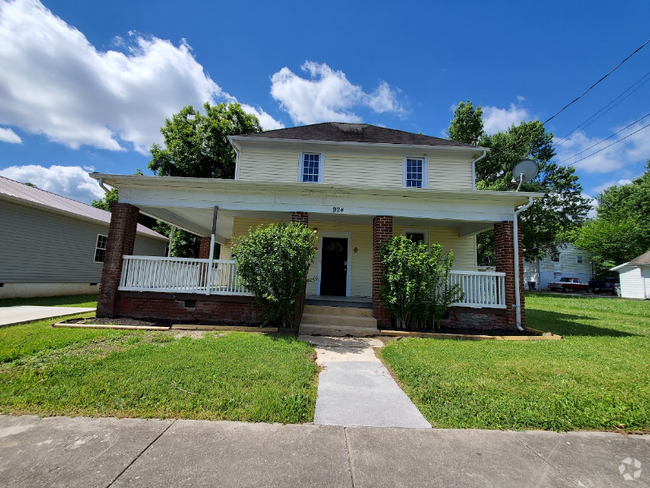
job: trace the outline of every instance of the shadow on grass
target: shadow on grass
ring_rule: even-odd
[[[630,337],[634,336],[641,337],[637,334],[634,334],[614,329],[588,325],[582,322],[593,318],[583,315],[573,315],[547,311],[526,309],[526,325],[532,328],[565,336],[595,336],[618,337]]]

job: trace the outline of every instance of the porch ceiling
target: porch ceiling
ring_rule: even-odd
[[[477,191],[452,191],[425,189],[381,188],[358,188],[330,185],[291,183],[265,183],[196,178],[127,176],[92,173],[92,177],[118,189],[120,202],[134,204],[144,213],[200,235],[210,235],[214,205],[219,207],[216,232],[218,242],[231,237],[234,217],[263,218],[288,221],[293,211],[309,212],[311,221],[330,221],[354,223],[370,223],[375,215],[393,215],[397,224],[412,226],[431,226],[458,227],[460,235],[470,235],[489,228],[496,222],[512,219],[515,208],[528,202],[529,198],[540,198],[542,193]]]

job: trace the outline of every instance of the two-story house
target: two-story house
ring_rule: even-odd
[[[94,173],[93,177],[119,189],[120,204],[115,206],[97,314],[108,316],[156,317],[217,322],[254,323],[260,319],[248,292],[237,283],[235,262],[230,259],[233,240],[259,225],[282,221],[300,221],[318,234],[318,256],[311,269],[306,294],[312,305],[339,296],[338,305],[368,307],[379,328],[392,325],[378,298],[381,269],[377,256],[381,243],[400,233],[418,241],[441,243],[445,251],[454,251],[455,263],[451,279],[461,284],[465,293],[464,300],[450,308],[449,325],[514,328],[523,323],[523,267],[516,229],[516,211],[532,203],[538,193],[477,191],[475,187],[475,163],[485,156],[487,149],[443,139],[363,124],[326,123],[229,137],[238,157],[235,180],[171,177],[123,176]],[[132,256],[131,234],[139,211],[204,237],[199,260]],[[477,271],[476,234],[488,229],[496,230],[497,270],[491,273]],[[214,256],[215,243],[219,243],[220,256]]]

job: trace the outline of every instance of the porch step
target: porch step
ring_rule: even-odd
[[[362,317],[350,315],[333,315],[325,314],[303,313],[302,323],[317,325],[340,326],[352,327],[377,328],[377,321],[372,317]]]
[[[323,306],[342,308],[353,308],[372,309],[372,301],[369,299],[364,299],[360,298],[356,299],[344,298],[339,299],[330,297],[307,297],[305,301],[306,305]]]
[[[380,334],[379,330],[366,327],[343,327],[323,325],[316,325],[303,323],[300,327],[300,334],[319,336],[331,336],[342,337],[346,336],[359,337],[363,337],[376,336]]]
[[[302,318],[300,329],[300,334],[315,335],[344,336],[364,337],[366,336],[379,335],[376,318],[372,317],[372,310],[366,308],[344,307],[338,307],[314,305],[306,305]]]
[[[304,309],[304,313],[308,314],[329,315],[342,316],[373,317],[372,308],[364,308],[342,307],[319,305],[311,305],[307,304]]]

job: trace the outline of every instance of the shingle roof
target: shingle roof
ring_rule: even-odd
[[[323,123],[268,131],[240,136],[237,138],[260,138],[340,142],[377,143],[419,146],[460,147],[482,149],[468,144],[444,139],[366,124],[356,123],[348,123],[328,122]]]
[[[4,195],[30,203],[39,205],[87,219],[95,220],[103,223],[110,224],[111,214],[108,212],[47,191],[25,185],[25,184],[0,176],[0,196]],[[165,239],[162,235],[138,223],[137,232],[143,234],[153,237]]]
[[[629,266],[650,265],[650,251],[647,252],[635,258],[626,264]]]

